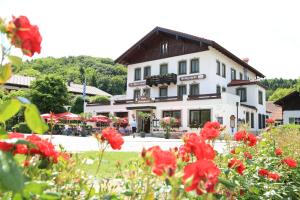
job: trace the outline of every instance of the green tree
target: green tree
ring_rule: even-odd
[[[82,96],[75,96],[72,101],[71,103],[72,107],[71,108],[71,112],[74,113],[78,114],[83,113],[84,109],[83,111],[83,105],[84,101]]]
[[[270,101],[275,101],[287,95],[293,91],[295,90],[292,88],[279,88],[274,91],[274,92],[269,98]]]
[[[52,112],[57,113],[65,111],[65,110],[64,106],[69,104],[68,91],[66,85],[61,77],[53,75],[47,75],[33,82],[30,87],[30,97],[33,103],[36,104],[39,109],[41,113],[47,113],[51,111]]]

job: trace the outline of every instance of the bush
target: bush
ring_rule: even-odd
[[[106,96],[98,95],[96,96],[90,97],[89,101],[91,102],[89,103],[97,103],[101,104],[106,105],[110,103],[110,98]]]
[[[22,122],[18,124],[13,127],[13,130],[14,128],[16,132],[25,133],[31,133],[32,132],[28,126],[27,126],[26,122]]]

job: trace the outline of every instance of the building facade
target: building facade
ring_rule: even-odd
[[[264,75],[249,65],[246,60],[242,60],[215,42],[210,40],[167,29],[157,27],[139,41],[123,54],[115,61],[128,66],[127,89],[126,95],[112,97],[111,105],[87,105],[84,111],[96,114],[105,114],[110,113],[129,117],[129,122],[131,117],[137,117],[138,128],[141,129],[140,125],[139,112],[147,112],[151,113],[153,117],[147,122],[147,132],[152,132],[158,130],[156,120],[168,116],[177,118],[180,123],[179,130],[184,131],[192,131],[202,127],[206,121],[218,121],[227,126],[228,132],[236,131],[239,123],[247,123],[252,131],[258,131],[265,127],[266,112],[265,89],[257,80]]]

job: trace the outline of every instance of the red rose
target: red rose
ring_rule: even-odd
[[[243,162],[237,159],[231,159],[228,164],[229,169],[230,168],[234,168],[240,175],[243,175],[243,171],[246,169],[243,163],[241,163]]]
[[[1,142],[0,140],[0,150],[3,151],[9,151],[13,149],[14,145],[14,144],[9,143],[5,142]]]
[[[20,138],[24,138],[24,134],[19,133],[15,132],[12,132],[8,134],[8,137],[9,139],[18,138],[16,139]]]
[[[291,168],[296,168],[297,166],[297,161],[293,160],[295,159],[288,158],[286,158],[281,161],[286,164]]]
[[[269,173],[268,176],[269,179],[276,181],[280,179],[280,175],[276,173]]]
[[[40,53],[41,48],[41,44],[42,38],[39,31],[38,27],[36,26],[31,25],[27,17],[25,16],[21,16],[17,18],[13,17],[13,20],[9,23],[14,25],[15,28],[11,30],[12,29],[7,30],[10,32],[11,36],[12,44],[19,48],[21,48],[24,54],[30,56],[31,58],[35,52]]]
[[[252,159],[253,158],[251,154],[248,152],[244,152],[244,154],[245,158],[250,159]]]
[[[269,171],[265,169],[260,169],[259,171],[258,169],[258,174],[261,176],[267,177],[269,175]]]
[[[282,155],[282,150],[280,148],[276,148],[278,149],[275,149],[275,155],[279,156]]]
[[[215,185],[218,183],[218,177],[220,173],[219,169],[212,161],[208,160],[199,160],[194,163],[188,164],[184,169],[183,182],[185,185],[185,190],[188,192],[194,190],[196,190],[197,194],[200,195],[204,193],[205,191],[210,193],[214,192]]]
[[[124,140],[121,134],[116,131],[116,129],[112,128],[104,128],[106,129],[102,130],[102,137],[106,140],[107,140],[110,145],[112,148],[113,149],[118,149],[120,150],[122,145],[124,142]]]

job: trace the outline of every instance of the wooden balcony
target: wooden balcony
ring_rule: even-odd
[[[135,100],[133,99],[125,99],[123,100],[116,100],[114,101],[114,105],[127,104],[131,104],[135,103]]]
[[[163,75],[159,75],[151,76],[146,78],[146,85],[150,86],[151,88],[154,84],[154,86],[158,86],[160,84],[166,84],[170,85],[172,83],[176,84],[177,82],[177,74],[171,73],[169,74]]]
[[[169,96],[167,97],[157,97],[155,98],[155,102],[163,102],[178,101],[182,101],[183,100],[181,96]]]
[[[220,99],[221,97],[221,93],[212,93],[210,94],[206,94],[192,95],[188,95],[188,99],[186,100],[199,100],[214,99]]]

